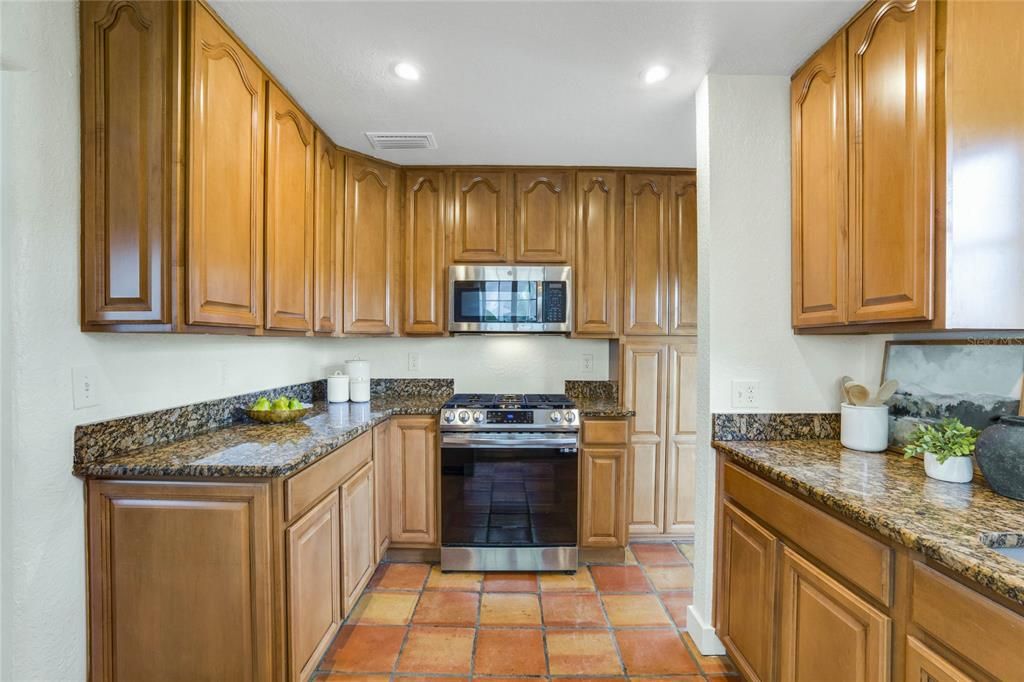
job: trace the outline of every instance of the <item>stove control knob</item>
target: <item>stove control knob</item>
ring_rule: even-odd
[[[455,421],[456,415],[454,411],[450,410],[446,410],[443,416],[443,420],[447,423],[452,423]]]
[[[480,411],[475,411],[472,416],[474,423],[482,423],[484,419],[484,414]]]
[[[458,415],[457,415],[460,422],[464,424],[469,422],[470,418],[470,413],[465,410],[459,410]]]
[[[550,414],[550,420],[554,423],[560,423],[562,420],[562,416],[560,412],[556,411],[552,411]]]
[[[565,412],[565,422],[570,424],[574,422],[576,418],[575,413],[570,410]]]

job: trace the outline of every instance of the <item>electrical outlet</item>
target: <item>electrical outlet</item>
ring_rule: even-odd
[[[73,368],[73,401],[75,410],[89,407],[100,405],[99,387],[98,383],[99,375],[98,366],[81,366]]]
[[[588,374],[593,373],[595,364],[594,359],[594,355],[591,353],[584,353],[582,356],[582,372]]]
[[[732,383],[732,406],[739,408],[754,408],[758,406],[760,402],[760,388],[759,381],[744,381],[734,380]]]
[[[407,358],[407,367],[408,371],[413,372],[419,372],[420,368],[420,356],[418,352],[409,352]]]

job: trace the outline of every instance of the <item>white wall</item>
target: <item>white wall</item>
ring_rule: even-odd
[[[77,6],[69,2],[20,3],[0,2],[2,61],[0,136],[3,261],[0,265],[2,378],[0,441],[5,446],[0,463],[2,628],[3,680],[84,680],[86,673],[84,502],[82,482],[71,476],[73,428],[77,424],[318,378],[329,368],[358,355],[373,362],[374,376],[454,377],[459,390],[557,391],[565,378],[608,378],[608,342],[558,338],[346,339],[284,339],[200,336],[82,334],[78,329],[79,161]],[[75,411],[71,403],[71,369],[80,365],[95,365],[100,372],[101,406]],[[582,353],[593,353],[596,370],[587,376],[578,372]],[[420,352],[421,370],[417,376],[406,371],[409,350]]]
[[[790,328],[790,157],[789,78],[774,76],[707,76],[697,95],[698,178],[699,330],[697,503],[695,589],[687,627],[707,654],[721,647],[710,631],[712,597],[714,498],[714,453],[710,446],[710,414],[743,411],[731,406],[731,382],[735,379],[760,381],[761,403],[750,412],[838,412],[838,378],[844,374],[866,378],[869,354],[873,364],[883,341],[875,337],[795,336]]]

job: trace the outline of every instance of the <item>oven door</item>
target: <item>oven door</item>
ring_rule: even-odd
[[[571,331],[571,271],[568,267],[538,266],[452,266],[449,270],[449,332],[486,332],[565,333]]]
[[[443,434],[441,453],[442,485],[441,515],[441,543],[443,548],[504,548],[575,547],[577,542],[578,455],[576,434],[517,433]]]

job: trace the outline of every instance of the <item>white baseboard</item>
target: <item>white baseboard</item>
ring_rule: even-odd
[[[687,609],[686,629],[702,655],[709,656],[726,654],[725,648],[712,627],[706,623],[692,603]]]

